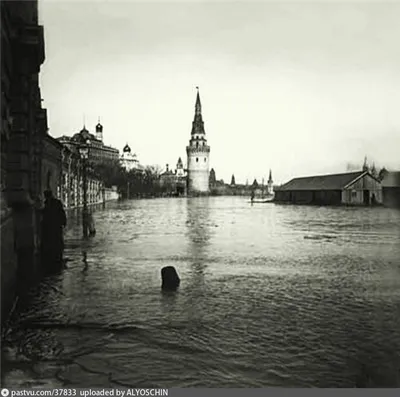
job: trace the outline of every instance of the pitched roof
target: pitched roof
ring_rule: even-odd
[[[275,190],[287,190],[285,191],[294,190],[340,190],[344,188],[356,179],[367,173],[366,171],[359,171],[355,172],[336,174],[315,176],[296,178],[291,180],[277,189]]]
[[[400,187],[400,171],[395,171],[393,172],[388,172],[384,177],[382,181],[382,187]]]

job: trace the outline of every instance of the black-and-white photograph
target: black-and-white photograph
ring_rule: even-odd
[[[247,1],[213,0],[1,0],[1,395],[14,397],[10,389],[56,389],[64,392],[50,396],[124,396],[120,394],[76,394],[76,388],[131,389],[131,395],[168,395],[169,389],[358,388],[400,388],[400,1],[272,0]]]

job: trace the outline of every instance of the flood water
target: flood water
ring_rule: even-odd
[[[21,302],[11,320],[11,327],[3,342],[3,386],[40,385],[78,387],[265,387],[400,387],[400,211],[381,208],[338,208],[259,204],[250,205],[247,198],[230,197],[136,200],[115,204],[94,214],[98,234],[87,242],[82,241],[80,224],[71,225],[66,237],[67,268],[60,274],[47,278]],[[175,266],[181,278],[181,286],[176,293],[161,293],[160,269],[167,265]],[[87,258],[87,267],[82,260],[85,251]]]

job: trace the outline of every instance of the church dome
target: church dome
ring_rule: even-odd
[[[123,152],[126,153],[131,153],[131,149],[127,143],[123,149]]]
[[[88,131],[85,126],[84,126],[82,130],[80,132],[73,135],[72,140],[80,142],[85,142],[89,140],[96,140],[95,136]]]

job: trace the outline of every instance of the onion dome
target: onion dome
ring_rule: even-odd
[[[123,149],[123,152],[126,153],[131,153],[131,149],[127,143]]]

